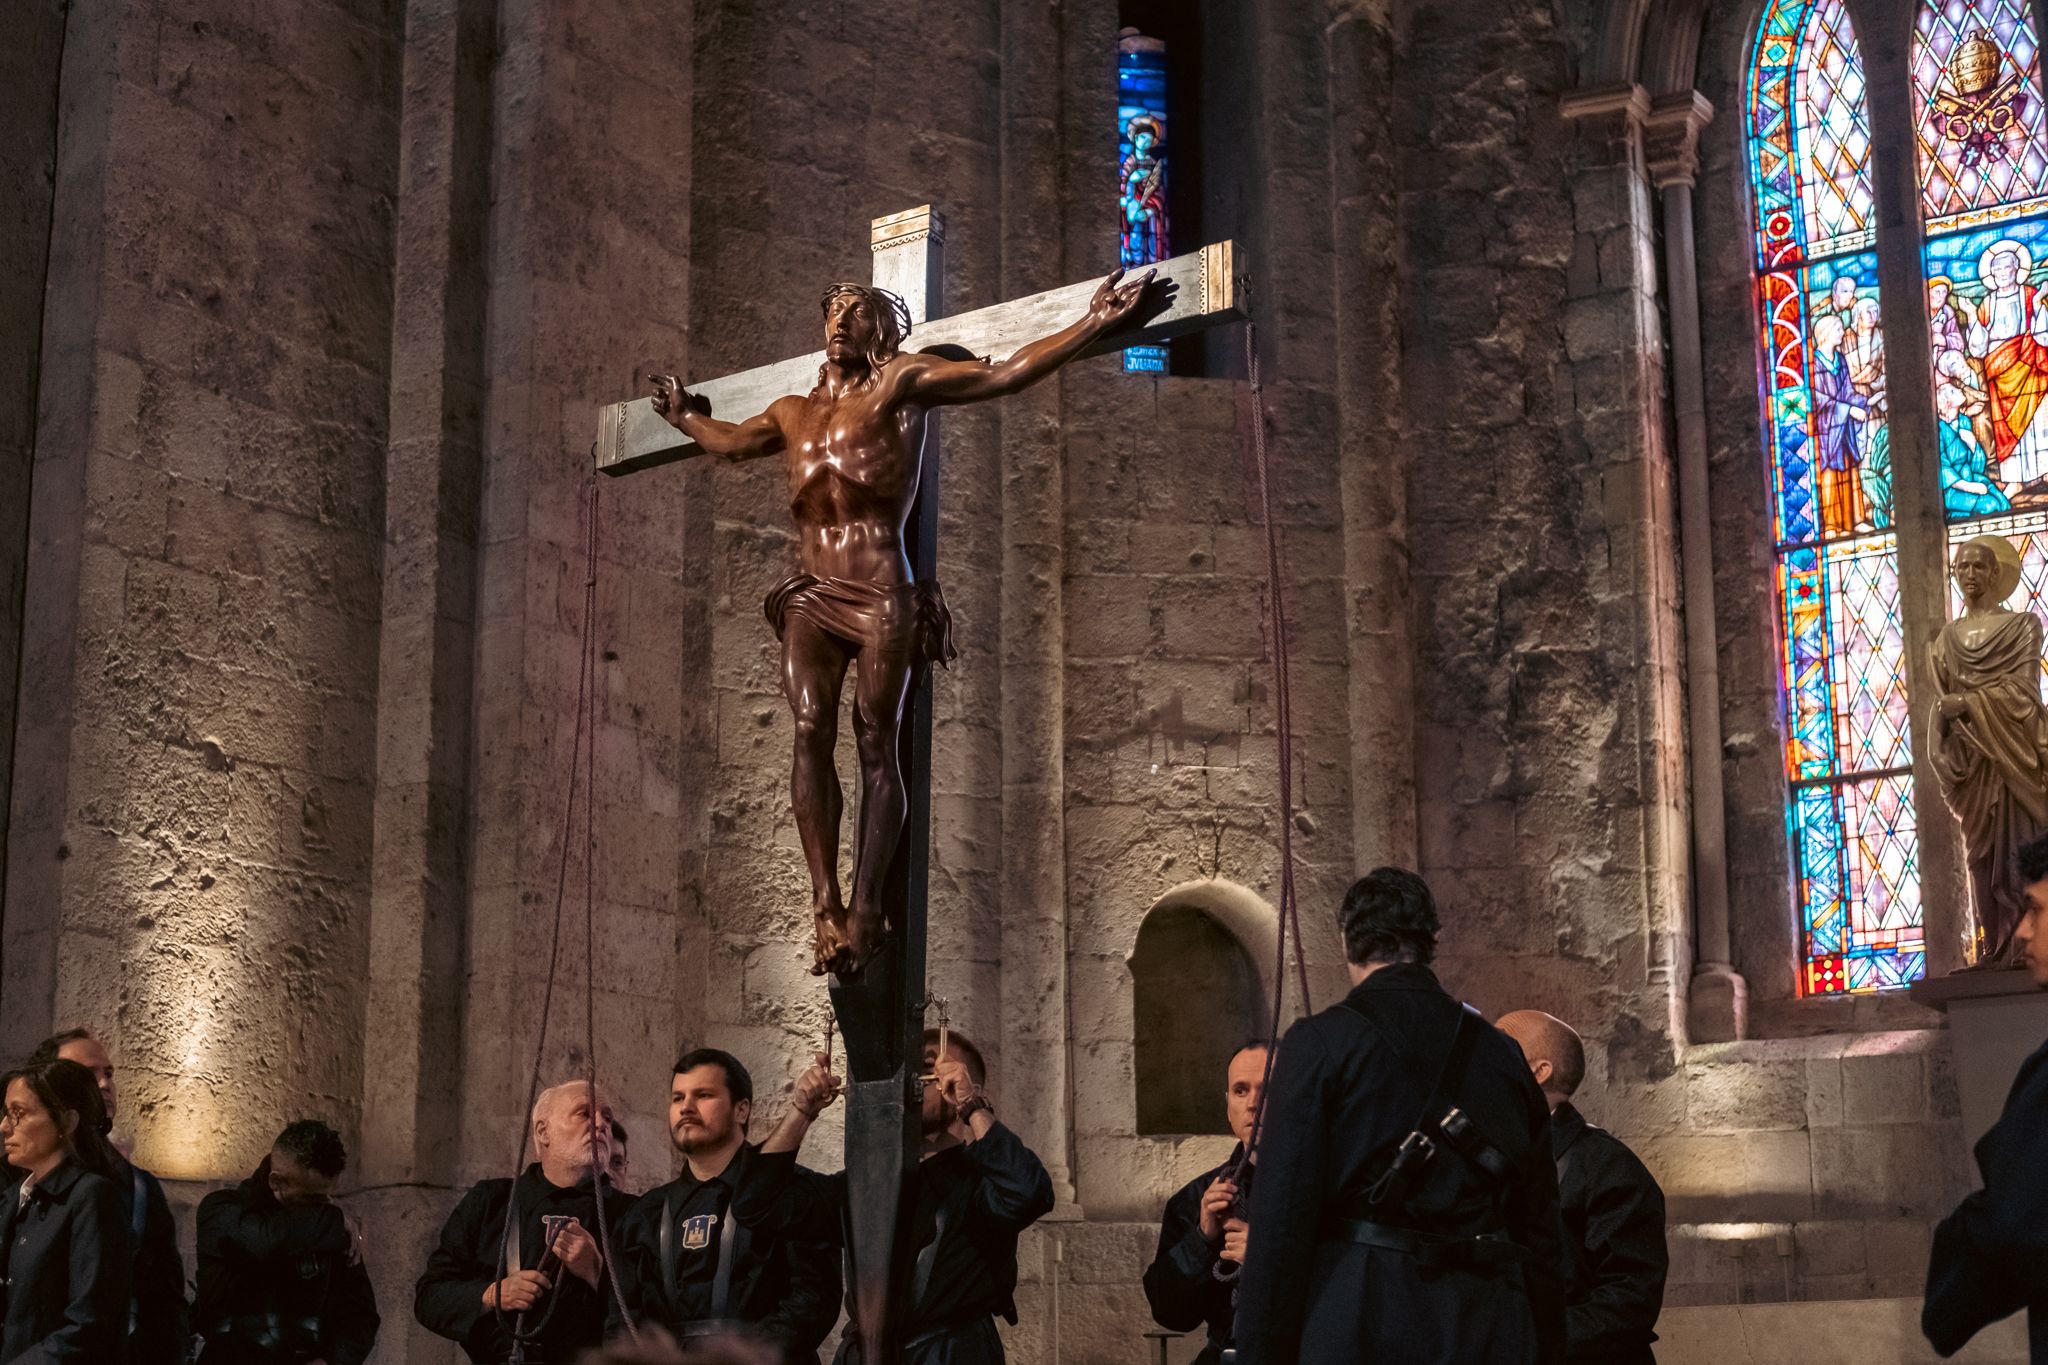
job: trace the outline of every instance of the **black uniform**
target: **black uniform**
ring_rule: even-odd
[[[1005,1358],[994,1318],[1017,1323],[1014,1293],[1018,1277],[1017,1244],[1021,1233],[1055,1206],[1050,1178],[1041,1162],[1012,1131],[997,1121],[983,1137],[926,1157],[918,1166],[917,1205],[910,1231],[918,1250],[913,1279],[912,1307],[905,1325],[904,1365],[1001,1365]],[[857,1326],[849,1321],[835,1359],[837,1365],[858,1365],[862,1356]],[[844,1175],[835,1177],[835,1207],[844,1207]]]
[[[1934,1231],[1921,1330],[1940,1355],[1952,1355],[1982,1328],[2023,1308],[2029,1312],[2030,1359],[2048,1362],[2048,1166],[2043,1165],[2043,1134],[2048,1134],[2048,1044],[2023,1062],[1999,1119],[1974,1147],[1984,1188],[1969,1195]]]
[[[133,1365],[183,1365],[191,1336],[182,1261],[178,1247],[176,1226],[160,1183],[151,1173],[123,1160],[116,1182],[123,1192],[124,1212],[135,1248],[134,1293],[130,1322],[131,1358]]]
[[[1660,1313],[1668,1267],[1663,1194],[1654,1178],[1626,1144],[1588,1121],[1567,1101],[1552,1112],[1551,1137],[1557,1172],[1565,1242],[1567,1358],[1575,1365],[1654,1365],[1655,1324]]]
[[[842,1280],[822,1176],[795,1165],[795,1152],[763,1156],[754,1146],[743,1144],[723,1173],[701,1182],[686,1169],[679,1177],[640,1196],[614,1235],[620,1290],[636,1322],[656,1322],[678,1338],[729,1333],[753,1338],[775,1347],[786,1362],[816,1365],[816,1351],[835,1321]],[[608,1329],[614,1336],[626,1330],[613,1305]]]
[[[210,1194],[200,1203],[197,1221],[198,1290],[194,1311],[195,1330],[206,1340],[201,1365],[292,1365],[316,1359],[331,1365],[363,1365],[374,1344],[380,1320],[365,1266],[353,1258],[354,1240],[340,1209],[334,1205],[284,1206],[269,1191],[267,1159],[254,1176],[235,1187]]]
[[[9,1170],[10,1180],[0,1190],[0,1295],[4,1295],[4,1327],[0,1327],[0,1360],[12,1365],[63,1365],[119,1361],[124,1353],[132,1288],[133,1250],[121,1193],[115,1183],[67,1160],[33,1186],[25,1202],[20,1197],[21,1172]]]
[[[1236,1348],[1245,1365],[1353,1365],[1363,1360],[1407,1365],[1514,1365],[1563,1359],[1562,1247],[1546,1105],[1515,1042],[1468,1014],[1469,1055],[1463,1068],[1447,1068],[1462,1009],[1424,965],[1396,964],[1379,969],[1341,1003],[1293,1025],[1277,1055],[1251,1208],[1249,1251],[1240,1290]],[[1372,1205],[1366,1197],[1404,1139],[1423,1120],[1439,1085],[1504,1163],[1505,1179],[1492,1180],[1454,1151],[1439,1152],[1400,1209]]]
[[[516,1249],[506,1236],[508,1203],[516,1183],[504,1177],[475,1184],[452,1212],[416,1286],[414,1314],[423,1327],[461,1344],[472,1362],[504,1362],[511,1354],[516,1313],[497,1311],[483,1299],[487,1289],[512,1269],[537,1269],[548,1275],[555,1288],[526,1314],[526,1359],[534,1365],[574,1362],[583,1350],[603,1343],[610,1283],[603,1275],[595,1288],[553,1260],[542,1264],[549,1242],[573,1221],[597,1239],[596,1199],[589,1181],[567,1188],[554,1185],[535,1162],[517,1180],[518,1229]],[[605,1209],[608,1229],[616,1234],[634,1201],[631,1196],[607,1187]]]
[[[1193,1365],[1218,1365],[1222,1351],[1231,1345],[1235,1284],[1217,1279],[1221,1242],[1212,1243],[1202,1236],[1199,1225],[1201,1201],[1212,1182],[1241,1163],[1244,1150],[1241,1143],[1226,1163],[1197,1177],[1179,1190],[1166,1204],[1155,1258],[1144,1274],[1143,1283],[1154,1320],[1163,1328],[1184,1333],[1205,1328],[1208,1343],[1194,1359]],[[1255,1166],[1245,1166],[1238,1176],[1238,1202],[1246,1203]]]

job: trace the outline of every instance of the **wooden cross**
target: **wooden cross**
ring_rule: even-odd
[[[903,839],[884,884],[883,902],[898,938],[853,981],[833,980],[829,989],[848,1058],[846,1164],[852,1290],[867,1365],[897,1365],[915,1261],[908,1225],[916,1205],[914,1180],[920,1153],[930,812],[931,680],[926,669],[903,728],[901,761],[910,806]],[[952,317],[934,316],[942,311],[944,229],[942,218],[928,205],[871,221],[872,282],[903,297],[915,328],[905,347],[957,358],[1008,356],[1024,343],[1056,331],[1086,312],[1098,281],[1089,280]],[[1132,324],[1097,342],[1084,355],[1149,344],[1243,318],[1236,247],[1229,240],[1161,262],[1155,270],[1171,287],[1150,291]],[[624,475],[704,452],[655,411],[650,397],[608,404],[600,410],[595,465],[607,475]],[[753,417],[783,396],[810,392],[825,356],[819,351],[684,386],[712,417],[738,422]],[[919,488],[906,530],[906,548],[915,580],[930,580],[936,573],[939,474],[937,413],[927,414]]]

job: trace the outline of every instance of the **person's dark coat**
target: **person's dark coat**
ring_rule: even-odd
[[[123,1211],[131,1233],[141,1231],[135,1247],[131,1348],[133,1365],[183,1365],[191,1336],[183,1262],[179,1251],[176,1225],[160,1183],[153,1174],[124,1160],[115,1184],[123,1191]]]
[[[613,1234],[619,1292],[636,1323],[656,1323],[680,1339],[715,1319],[710,1295],[720,1227],[730,1218],[734,1238],[728,1299],[722,1321],[747,1324],[743,1334],[771,1347],[789,1365],[816,1365],[816,1352],[837,1318],[842,1278],[825,1177],[796,1165],[794,1152],[764,1155],[751,1145],[742,1145],[724,1172],[710,1181],[698,1181],[687,1169],[674,1180],[640,1196]],[[660,1244],[663,1221],[669,1220],[675,1276],[664,1273]],[[627,1331],[617,1305],[611,1305],[607,1331],[614,1337]],[[703,1236],[685,1236],[694,1219]],[[690,1241],[702,1242],[693,1252],[685,1247]]]
[[[1211,1243],[1200,1231],[1200,1203],[1212,1183],[1242,1162],[1243,1148],[1240,1143],[1227,1162],[1191,1180],[1170,1198],[1163,1214],[1156,1254],[1143,1276],[1143,1285],[1155,1323],[1168,1330],[1184,1333],[1205,1330],[1208,1341],[1191,1365],[1218,1365],[1223,1350],[1230,1345],[1234,1315],[1235,1281],[1218,1280],[1216,1273],[1220,1260],[1221,1240]],[[1253,1167],[1246,1167],[1239,1182],[1239,1200],[1245,1199]]]
[[[33,1186],[25,1203],[19,1196],[21,1173],[12,1171],[0,1194],[0,1236],[0,1296],[4,1296],[4,1318],[0,1321],[0,1362],[6,1365],[100,1365],[121,1360],[125,1352],[133,1277],[133,1246],[119,1188],[110,1180],[67,1160]]]
[[[1238,1359],[1246,1365],[1353,1365],[1363,1361],[1397,1361],[1405,1365],[1553,1365],[1563,1359],[1562,1244],[1547,1106],[1516,1043],[1474,1017],[1468,1027],[1479,1029],[1463,1079],[1449,1094],[1508,1164],[1504,1188],[1495,1188],[1464,1160],[1447,1151],[1432,1162],[1400,1212],[1370,1206],[1366,1195],[1425,1109],[1452,1045],[1460,1009],[1425,965],[1397,964],[1378,969],[1340,1004],[1294,1024],[1280,1048],[1271,1082],[1236,1327]],[[1430,1266],[1411,1253],[1361,1244],[1338,1236],[1345,1219],[1397,1225],[1458,1242],[1463,1265]],[[1475,1247],[1464,1238],[1508,1238]]]
[[[1022,1231],[1054,1208],[1055,1197],[1048,1171],[1016,1134],[997,1121],[978,1139],[937,1152],[920,1162],[917,1174],[917,1202],[910,1230],[918,1258],[913,1280],[913,1299],[904,1329],[903,1365],[1001,1365],[1005,1358],[995,1317],[1016,1324],[1017,1244]],[[862,1352],[849,1298],[849,1321],[835,1359],[837,1365],[860,1365]],[[835,1208],[845,1205],[844,1174],[835,1177]]]
[[[1557,1168],[1566,1257],[1566,1331],[1571,1365],[1654,1365],[1654,1327],[1661,1310],[1668,1265],[1663,1194],[1655,1179],[1625,1143],[1588,1121],[1567,1101],[1551,1114],[1552,1149]]]
[[[1975,1155],[1984,1187],[1968,1196],[1934,1231],[1921,1325],[1924,1334],[1940,1356],[1953,1355],[1981,1329],[2024,1308],[2029,1312],[2030,1359],[2048,1362],[2048,1160],[2043,1136],[2048,1133],[2048,1044],[2022,1063],[1998,1122],[1976,1143]]]
[[[269,1190],[268,1159],[252,1178],[202,1199],[197,1216],[197,1295],[194,1310],[194,1328],[206,1341],[201,1365],[284,1365],[316,1359],[331,1365],[364,1365],[380,1327],[373,1289],[342,1211],[332,1204],[284,1206]]]
[[[510,1178],[496,1178],[477,1183],[454,1208],[416,1286],[414,1315],[425,1328],[459,1343],[473,1362],[502,1362],[511,1354],[516,1313],[500,1314],[483,1299],[488,1288],[502,1278],[500,1267],[512,1258],[506,1235],[507,1206],[516,1185]],[[582,1350],[602,1344],[608,1310],[609,1280],[603,1275],[595,1288],[554,1262],[543,1266],[550,1231],[566,1225],[548,1220],[574,1219],[596,1240],[598,1233],[596,1197],[589,1181],[567,1188],[554,1185],[535,1162],[517,1180],[519,1267],[542,1270],[554,1284],[552,1309],[546,1297],[527,1316],[527,1358],[537,1364],[574,1361]],[[605,1209],[608,1229],[617,1231],[634,1202],[632,1196],[607,1187]]]

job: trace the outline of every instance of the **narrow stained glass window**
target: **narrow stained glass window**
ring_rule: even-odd
[[[1801,990],[1809,995],[1908,985],[1923,971],[1924,951],[1891,471],[1884,338],[1877,292],[1870,135],[1863,67],[1844,0],[1769,0],[1753,51],[1746,111],[1756,239],[1762,401],[1773,514],[1791,837],[1801,938]]]
[[[1168,161],[1166,127],[1167,50],[1163,41],[1127,27],[1118,34],[1119,213],[1121,225],[1120,264],[1126,271],[1163,261],[1171,256],[1167,196]],[[1168,369],[1168,348],[1154,345],[1126,347],[1123,352],[1123,368],[1129,372],[1164,374]]]

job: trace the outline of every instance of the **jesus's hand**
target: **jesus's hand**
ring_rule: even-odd
[[[1104,333],[1123,324],[1137,307],[1147,286],[1151,284],[1157,274],[1156,269],[1149,270],[1141,279],[1128,283],[1121,283],[1125,272],[1119,268],[1100,284],[1091,301],[1089,315]]]
[[[689,409],[688,395],[674,375],[651,374],[647,376],[652,388],[652,398],[655,411],[676,428],[682,429],[683,414]]]

